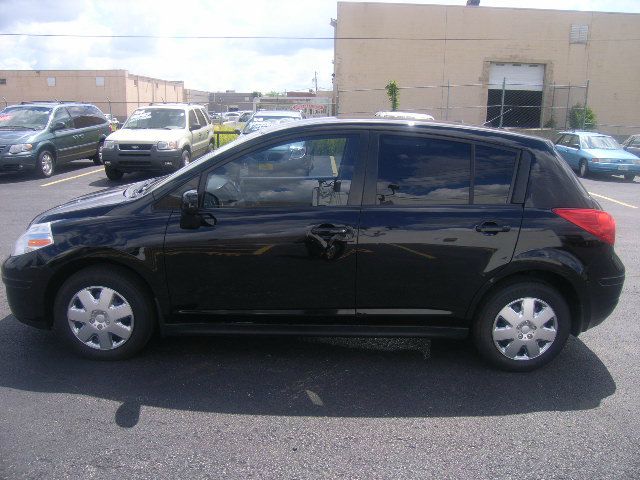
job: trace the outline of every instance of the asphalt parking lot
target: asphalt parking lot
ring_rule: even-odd
[[[639,323],[635,312],[640,306],[640,268],[638,245],[640,234],[640,178],[634,184],[602,178],[585,180],[585,186],[618,221],[617,252],[627,267],[627,279],[618,309],[602,325],[570,341],[558,359],[544,369],[524,375],[489,370],[466,343],[416,339],[208,338],[155,338],[140,356],[126,362],[104,363],[78,359],[49,333],[24,326],[11,316],[2,288],[0,303],[0,478],[297,478],[502,478],[507,479],[640,478],[640,411]],[[80,162],[60,170],[48,181],[14,173],[0,176],[1,219],[0,256],[8,256],[17,237],[36,214],[70,198],[114,185],[93,162]],[[145,178],[131,175],[124,181]]]

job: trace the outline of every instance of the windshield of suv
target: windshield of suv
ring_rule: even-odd
[[[294,116],[290,117],[282,116],[254,115],[254,117],[248,122],[243,131],[244,134],[254,132],[267,127],[279,124],[286,123],[296,120],[300,120],[300,117]]]
[[[49,120],[52,109],[47,107],[27,106],[20,106],[18,107],[9,107],[0,112],[0,129],[20,129],[41,130],[45,128]]]
[[[127,129],[184,129],[186,124],[185,112],[183,109],[155,108],[142,108],[134,111],[122,128]]]
[[[588,136],[583,138],[588,148],[593,149],[604,149],[613,150],[622,148],[620,144],[612,137],[608,136]]]

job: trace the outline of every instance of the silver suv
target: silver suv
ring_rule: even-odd
[[[213,126],[203,106],[177,103],[175,104],[154,104],[136,109],[120,129],[108,136],[103,146],[102,155],[107,177],[112,180],[120,180],[124,173],[139,171],[151,171],[161,173],[168,173],[176,170],[189,163],[193,159],[200,157],[213,149]]]

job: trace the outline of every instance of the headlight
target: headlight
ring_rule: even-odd
[[[111,140],[105,140],[103,144],[103,150],[107,149],[108,150],[114,149],[115,147],[115,141]]]
[[[31,151],[33,149],[33,145],[28,143],[26,144],[16,144],[11,146],[9,150],[9,153],[14,154]]]
[[[51,222],[48,223],[34,224],[29,227],[27,231],[20,236],[16,242],[12,256],[18,256],[53,244],[54,241],[51,229]]]
[[[167,142],[163,141],[159,141],[157,145],[157,149],[160,150],[176,150],[178,147],[178,142],[176,141],[171,141]]]

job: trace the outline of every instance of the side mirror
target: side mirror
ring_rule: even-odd
[[[190,215],[196,215],[198,212],[198,194],[197,190],[190,190],[183,193],[181,209],[183,214]]]
[[[62,122],[57,122],[53,125],[52,130],[52,131],[56,131],[65,129],[66,127],[64,123]]]
[[[192,124],[190,127],[190,131],[198,130],[203,127],[201,125],[196,123],[197,124]]]

